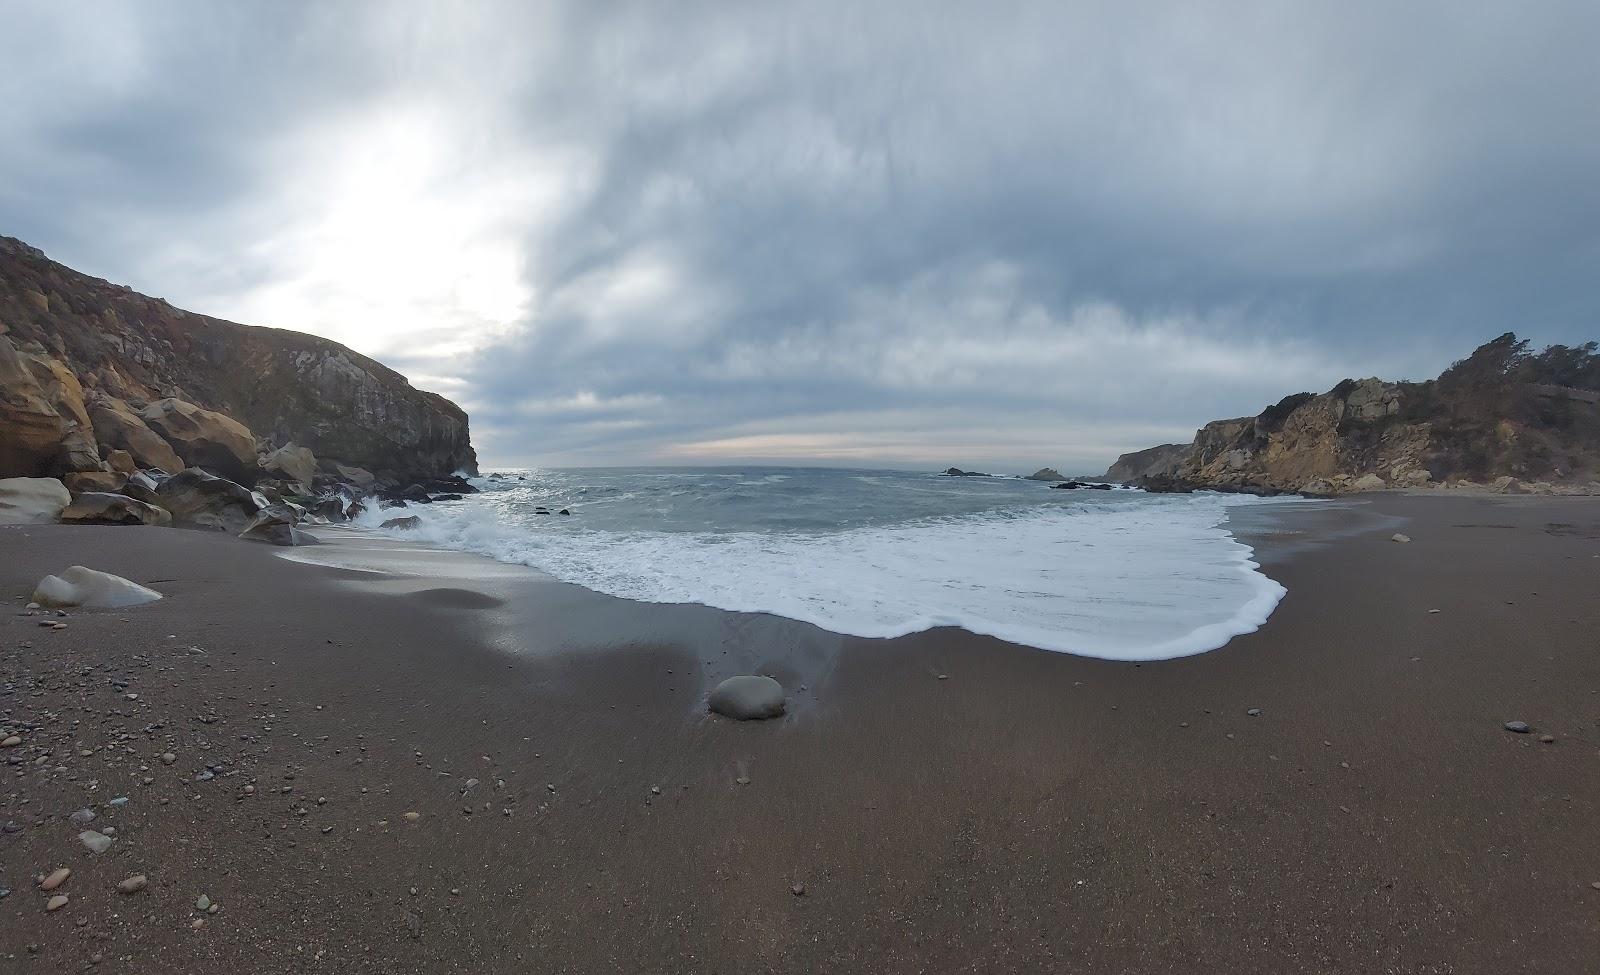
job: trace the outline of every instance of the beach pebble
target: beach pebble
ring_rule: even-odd
[[[1515,733],[1522,734],[1527,734],[1530,730],[1530,726],[1524,721],[1518,720],[1506,721],[1503,726],[1505,730]]]
[[[1391,537],[1391,541],[1398,543],[1409,543],[1411,540],[1410,536],[1396,532]]]
[[[163,763],[168,765],[173,764],[176,760],[176,754],[169,752],[161,754],[160,758]]]
[[[68,902],[68,897],[65,895],[55,895],[49,899],[46,905],[46,912],[54,912],[65,906]]]
[[[91,853],[96,854],[104,853],[112,844],[112,838],[97,831],[89,830],[78,833],[78,838]]]
[[[1549,744],[1555,743],[1556,739],[1553,735],[1548,734],[1544,734],[1539,737],[1539,741],[1542,743]]]
[[[708,706],[711,711],[739,720],[758,720],[776,717],[785,712],[785,700],[783,686],[771,677],[746,675],[727,678],[715,688],[708,699]]]
[[[794,883],[790,889],[792,894],[797,897],[805,896],[806,888],[803,883]]]
[[[68,818],[75,825],[83,826],[93,821],[97,817],[93,809],[85,808],[72,813]]]
[[[39,886],[44,892],[53,891],[68,879],[72,872],[70,868],[63,867],[57,869],[41,880]]]
[[[405,813],[403,818],[409,822],[415,822],[420,818],[420,814],[413,811]]]
[[[144,889],[147,885],[147,877],[142,874],[135,874],[118,883],[118,890],[124,894],[132,894]]]
[[[7,748],[19,746],[23,740],[19,735],[10,735],[0,741],[0,747],[5,747]]]
[[[1247,715],[1253,717],[1261,715],[1263,709],[1257,708],[1251,708],[1246,711]]]
[[[195,906],[196,911],[207,912],[212,906],[212,902],[207,894],[203,893],[197,899]]]

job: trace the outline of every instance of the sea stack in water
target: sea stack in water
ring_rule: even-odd
[[[738,720],[755,720],[773,718],[783,714],[786,706],[784,690],[781,684],[773,678],[764,676],[735,676],[725,680],[714,689],[709,698],[708,706],[711,711]]]

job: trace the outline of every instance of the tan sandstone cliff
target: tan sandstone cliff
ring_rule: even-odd
[[[1189,445],[1169,445],[1124,455],[1108,470],[1106,477],[1159,490],[1203,489],[1300,492],[1323,495],[1390,488],[1473,487],[1499,491],[1600,493],[1600,361],[1594,342],[1578,347],[1553,346],[1536,354],[1509,332],[1448,369],[1438,379],[1420,383],[1390,382],[1374,378],[1344,381],[1325,393],[1291,395],[1256,416],[1214,421],[1203,426]]]
[[[67,268],[20,241],[0,236],[0,477],[52,475],[109,468],[115,452],[127,452],[133,464],[175,472],[180,466],[201,466],[248,485],[258,476],[258,458],[292,443],[310,450],[330,470],[342,464],[405,482],[477,469],[465,412],[443,397],[413,388],[402,375],[337,343],[290,331],[240,325],[176,309],[167,303]]]

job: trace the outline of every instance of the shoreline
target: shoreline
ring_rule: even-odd
[[[1121,663],[1024,648],[945,627],[891,640],[845,637],[779,618],[616,599],[560,582],[433,577],[385,587],[372,573],[297,564],[225,536],[163,529],[30,526],[0,530],[0,586],[11,598],[74,561],[150,584],[170,598],[131,610],[70,613],[59,632],[8,612],[0,621],[0,724],[35,723],[7,753],[0,859],[1,960],[29,969],[79,968],[97,953],[116,970],[430,972],[501,970],[1253,971],[1578,971],[1600,952],[1600,844],[1591,827],[1600,805],[1600,664],[1594,558],[1600,554],[1600,502],[1576,498],[1374,497],[1306,535],[1266,529],[1252,549],[1288,593],[1262,628],[1209,653],[1155,663]],[[738,725],[703,713],[704,690],[732,672],[772,672],[790,689],[791,717]],[[65,816],[87,805],[118,832],[108,853],[89,856]],[[70,865],[67,908],[47,914],[32,875]],[[1382,528],[1352,529],[1367,514],[1404,521],[1413,543],[1394,544]],[[139,871],[148,889],[122,896],[114,885]],[[200,892],[224,906],[215,916],[194,913]],[[1534,725],[1532,736],[1502,730],[1513,717]],[[533,596],[513,606],[494,586]]]
[[[1078,506],[1035,506],[1028,515],[1049,518],[1050,537],[1002,535],[995,550],[986,525],[968,538],[941,539],[939,549],[907,547],[906,540],[876,538],[864,544],[813,545],[809,532],[781,533],[776,537],[792,544],[730,552],[698,545],[705,532],[684,529],[650,532],[706,559],[752,566],[758,575],[775,563],[779,570],[761,578],[784,585],[744,586],[723,574],[700,580],[696,560],[666,561],[678,570],[634,571],[635,561],[654,562],[654,549],[618,557],[617,546],[589,546],[580,531],[574,556],[548,558],[551,550],[567,551],[562,532],[547,533],[466,498],[448,506],[393,509],[424,519],[410,531],[380,531],[373,517],[347,527],[384,541],[348,556],[346,526],[333,526],[334,549],[289,550],[285,559],[379,569],[391,564],[415,573],[406,552],[450,552],[488,560],[503,572],[519,569],[609,596],[659,606],[696,605],[734,614],[778,617],[852,639],[896,639],[948,626],[1010,644],[1099,659],[1155,661],[1207,652],[1260,626],[1282,596],[1282,588],[1258,567],[1259,556],[1232,529],[1240,524],[1278,544],[1270,528],[1285,517],[1266,509],[1305,504],[1347,504],[1323,499],[1255,499],[1218,494],[1168,499],[1147,509],[1112,506],[1119,519],[1130,510],[1144,515],[1085,536],[1067,515]],[[953,551],[963,553],[944,576],[919,577],[916,561],[903,554],[885,559],[880,551],[903,552],[908,549],[942,565]],[[1073,599],[1030,599],[1043,576],[1062,592],[1076,593],[1078,611],[1040,612],[1038,607],[1070,604]],[[840,560],[839,577],[814,586],[794,578],[829,560]],[[1062,570],[1101,555],[1103,545],[1113,550],[1102,571],[1073,574]],[[842,539],[875,535],[873,525],[850,526],[833,534]],[[914,582],[911,586],[880,585],[877,577],[899,579],[898,569]],[[1124,598],[1122,594],[1149,591],[1167,594],[1158,601]],[[953,591],[971,579],[981,598]],[[1004,547],[1009,544],[1030,549],[1031,561]],[[1007,574],[1016,561],[1035,575]],[[1260,504],[1262,511],[1236,514],[1241,506]],[[1190,517],[1191,502],[1200,502],[1198,520]]]

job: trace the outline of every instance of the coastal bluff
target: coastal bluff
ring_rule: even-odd
[[[1162,445],[1120,456],[1104,478],[1157,491],[1219,490],[1252,493],[1291,492],[1323,496],[1396,488],[1477,490],[1497,493],[1600,494],[1600,357],[1594,342],[1575,347],[1554,345],[1536,353],[1510,332],[1487,343],[1434,379],[1422,382],[1347,379],[1325,393],[1294,393],[1255,416],[1212,421],[1199,429],[1191,443]]]
[[[242,325],[177,309],[168,303],[68,268],[19,240],[0,236],[0,477],[33,477],[154,468],[175,474],[179,465],[203,467],[247,485],[266,475],[260,461],[289,447],[304,448],[332,475],[357,471],[399,484],[478,471],[466,413],[443,396],[416,389],[400,373],[330,340],[286,330]]]

